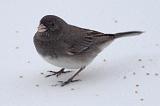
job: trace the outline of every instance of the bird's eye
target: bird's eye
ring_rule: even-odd
[[[51,26],[54,26],[54,23],[51,23]]]

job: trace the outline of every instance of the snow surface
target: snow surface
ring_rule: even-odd
[[[1,36],[0,43],[1,52],[0,59],[0,105],[3,106],[159,106],[160,104],[160,58],[160,15],[158,11],[160,10],[160,0],[78,0],[80,1],[72,0],[20,0],[0,0],[0,14],[1,12],[0,21]],[[69,23],[78,26],[88,28],[107,33],[111,33],[134,30],[142,30],[146,32],[140,36],[117,39],[98,56],[77,78],[82,80],[82,81],[70,84],[64,87],[54,86],[60,80],[65,80],[74,73],[61,76],[57,79],[56,77],[45,78],[41,73],[47,74],[46,70],[58,70],[60,69],[47,63],[37,54],[33,44],[33,37],[39,23],[39,21],[43,16],[48,14],[53,14],[61,17]]]

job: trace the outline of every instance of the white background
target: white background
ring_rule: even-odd
[[[0,105],[3,106],[160,106],[160,90],[160,42],[160,17],[159,13],[160,7],[160,0],[78,0],[80,1],[72,0],[25,0],[27,1],[19,0],[1,0],[0,3],[0,49]],[[40,56],[38,56],[33,44],[33,38],[40,20],[43,16],[49,14],[53,14],[62,17],[67,22],[74,25],[87,28],[92,29],[106,33],[114,33],[123,31],[138,30],[146,31],[141,36],[117,39],[98,56],[77,78],[83,80],[63,87],[57,86],[50,86],[56,84],[58,80],[65,80],[74,73],[61,76],[60,78],[51,77],[47,79],[39,73],[43,72],[45,75],[47,70],[59,70],[59,68],[51,65],[42,60]],[[138,61],[138,59],[142,59],[142,61]],[[21,75],[24,78],[20,78]]]

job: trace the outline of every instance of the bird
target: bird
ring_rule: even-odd
[[[47,77],[55,75],[58,77],[60,74],[71,72],[69,71],[65,71],[65,69],[73,69],[77,70],[75,74],[65,81],[61,81],[61,86],[64,86],[72,82],[75,82],[80,80],[75,80],[75,77],[91,63],[99,53],[103,51],[103,49],[110,45],[114,40],[118,38],[131,36],[143,34],[143,31],[130,31],[117,33],[109,34],[89,29],[83,28],[76,26],[70,24],[61,18],[55,15],[47,15],[43,17],[42,17],[39,23],[38,29],[37,30],[33,38],[33,40],[36,50],[38,53],[44,60],[53,65],[61,68],[61,70],[59,71],[48,71],[52,73],[51,74],[46,76]]]

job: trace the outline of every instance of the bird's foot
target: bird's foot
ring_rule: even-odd
[[[72,71],[63,71],[66,69],[62,68],[61,70],[57,72],[53,71],[47,71],[51,73],[51,74],[44,76],[47,77],[54,76],[58,77],[62,74],[68,73]]]
[[[71,79],[69,79],[66,81],[57,81],[61,83],[61,86],[65,86],[66,85],[74,82],[81,81],[80,79],[74,80],[70,78]]]

